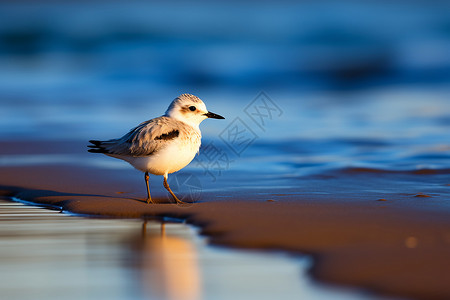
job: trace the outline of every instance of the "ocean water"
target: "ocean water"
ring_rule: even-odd
[[[448,208],[450,161],[450,5],[448,1],[417,1],[366,1],[262,2],[218,3],[173,1],[161,3],[146,3],[142,1],[88,2],[63,1],[25,2],[3,1],[0,6],[0,140],[5,141],[51,141],[62,144],[75,141],[81,145],[89,139],[107,139],[121,136],[140,122],[163,114],[171,100],[181,93],[193,93],[203,99],[210,110],[225,116],[227,120],[206,120],[201,126],[204,138],[200,155],[184,171],[198,179],[196,184],[201,191],[214,193],[225,198],[242,189],[264,198],[277,194],[348,198],[368,195],[370,199],[389,198],[401,199],[424,194],[432,197],[412,198]],[[2,165],[22,163],[82,163],[94,166],[121,169],[130,168],[126,164],[106,157],[86,155],[84,145],[47,156],[31,157],[1,157]]]

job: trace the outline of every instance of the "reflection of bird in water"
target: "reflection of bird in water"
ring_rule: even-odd
[[[142,123],[120,138],[103,141],[94,140],[90,140],[89,152],[100,153],[127,161],[137,169],[145,173],[145,179],[147,190],[147,203],[152,202],[149,187],[149,173],[164,176],[164,186],[178,203],[182,203],[171,190],[167,181],[168,174],[176,172],[183,168],[190,163],[198,152],[201,142],[201,133],[199,127],[200,123],[207,118],[225,119],[223,117],[207,110],[205,105],[202,100],[195,96],[190,94],[182,94],[173,101],[168,108],[164,116],[158,117]]]
[[[142,278],[146,293],[148,293],[152,296],[156,295],[157,299],[180,300],[196,300],[201,298],[201,290],[200,273],[196,249],[192,242],[188,239],[170,235],[166,235],[164,222],[161,225],[161,231],[159,235],[151,232],[147,234],[147,225],[145,221],[142,228],[143,240],[143,249]]]

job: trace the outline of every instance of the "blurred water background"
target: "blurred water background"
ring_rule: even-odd
[[[385,172],[392,189],[398,191],[404,182],[403,173],[436,175],[421,191],[433,184],[435,193],[448,196],[448,187],[443,187],[450,168],[450,1],[332,1],[315,1],[231,1],[227,2],[183,1],[150,2],[140,1],[1,1],[0,9],[0,139],[6,141],[41,140],[64,141],[114,138],[122,135],[140,122],[163,114],[171,100],[181,93],[193,93],[203,99],[210,110],[225,116],[225,121],[207,120],[201,125],[205,144],[225,152],[226,159],[211,161],[201,157],[186,169],[211,178],[211,183],[229,174],[230,184],[211,185],[211,189],[236,189],[235,174],[245,175],[247,185],[238,185],[240,189],[270,186],[292,191],[311,188],[310,182],[302,186],[302,182],[294,179],[313,174],[332,176],[337,169],[344,174]],[[240,142],[231,136],[242,128],[247,134]],[[130,168],[123,163],[105,157],[104,161],[118,167]],[[386,182],[378,186],[381,197],[390,190]],[[323,189],[316,186],[309,191],[324,192],[329,182],[323,183]],[[408,188],[424,182],[415,176]],[[264,118],[250,111],[259,108]],[[85,154],[85,147],[74,151]],[[378,188],[368,185],[367,192]],[[267,106],[261,105],[261,94]]]

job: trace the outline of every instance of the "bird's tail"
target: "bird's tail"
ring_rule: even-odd
[[[89,142],[93,145],[90,145],[86,146],[92,149],[88,149],[88,152],[95,153],[108,153],[108,150],[104,147],[103,143],[105,143],[102,141],[94,140],[90,140]]]

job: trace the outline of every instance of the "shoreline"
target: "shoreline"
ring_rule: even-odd
[[[65,211],[86,216],[116,218],[135,218],[170,217],[178,218],[201,228],[201,234],[207,236],[212,244],[230,247],[281,251],[311,255],[315,259],[310,273],[313,278],[323,283],[360,288],[383,295],[419,299],[450,299],[450,287],[446,278],[450,278],[450,263],[447,256],[450,251],[450,218],[445,210],[422,210],[416,205],[409,205],[403,200],[394,205],[392,201],[380,201],[372,200],[373,195],[361,194],[344,201],[325,194],[320,201],[306,193],[302,195],[286,195],[276,198],[266,195],[252,195],[252,191],[244,190],[240,193],[231,193],[230,198],[220,198],[206,191],[202,201],[187,207],[164,204],[147,205],[144,200],[143,180],[138,172],[132,169],[120,172],[92,166],[78,166],[67,164],[43,164],[27,166],[22,165],[2,167],[0,174],[0,196],[15,197],[36,204],[60,207]],[[155,200],[166,201],[165,197],[157,193],[163,190],[162,184],[160,189],[155,189]],[[428,198],[415,197],[414,201],[427,201]],[[366,197],[371,201],[363,201]]]

